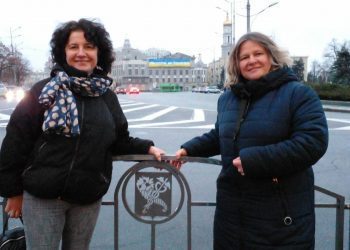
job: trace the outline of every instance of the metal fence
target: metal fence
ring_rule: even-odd
[[[150,249],[156,249],[156,226],[160,224],[165,223],[173,219],[184,206],[186,210],[187,220],[187,248],[191,250],[192,246],[191,224],[192,220],[192,207],[199,206],[216,206],[216,203],[212,201],[193,201],[192,199],[190,187],[184,175],[169,164],[169,161],[176,159],[172,156],[162,156],[162,162],[155,161],[154,157],[150,155],[126,155],[122,156],[114,157],[113,161],[130,161],[136,163],[127,170],[120,178],[115,189],[113,201],[103,201],[101,205],[114,206],[114,248],[119,250],[119,206],[114,204],[122,204],[128,213],[136,220],[142,223],[150,224],[151,230],[151,238]],[[335,242],[335,250],[344,250],[344,240],[345,210],[350,210],[350,204],[345,204],[345,197],[321,187],[315,186],[315,191],[319,192],[335,199],[335,203],[319,203],[315,204],[316,208],[336,209]],[[182,160],[188,162],[221,165],[221,161],[211,158],[189,157],[183,157]],[[177,201],[176,205],[172,204],[171,189],[173,178],[177,183],[180,193],[180,197]],[[130,183],[135,192],[134,203],[134,207],[130,206],[126,193]],[[350,214],[348,231],[349,237],[348,248],[350,249]],[[161,169],[165,171],[152,172],[155,169]],[[3,221],[7,216],[3,211]],[[0,204],[4,207],[4,200]]]

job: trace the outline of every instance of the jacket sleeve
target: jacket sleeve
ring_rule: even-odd
[[[294,90],[290,99],[291,125],[291,133],[288,139],[273,144],[262,146],[257,146],[245,148],[240,151],[240,156],[246,177],[261,178],[281,177],[291,175],[310,167],[314,164],[325,154],[328,144],[328,130],[326,118],[319,98],[313,90],[304,84],[299,84]]]
[[[112,147],[112,155],[138,154],[147,154],[150,147],[154,145],[153,141],[139,138],[135,137],[131,137],[128,128],[128,123],[117,98],[114,93],[112,98],[114,102],[113,109],[114,116],[116,127],[116,132],[117,138],[115,142]]]
[[[25,96],[17,106],[11,116],[6,129],[6,135],[3,140],[0,153],[0,195],[4,197],[10,197],[22,194],[23,190],[21,176],[22,173],[27,164],[31,152],[37,139],[41,132],[42,117],[43,111],[38,103],[36,95],[34,95],[32,91],[28,91]]]
[[[204,134],[200,136],[194,138],[188,141],[181,146],[181,148],[184,148],[187,152],[188,156],[201,157],[209,157],[214,156],[220,154],[220,147],[217,122],[216,121],[215,128]]]

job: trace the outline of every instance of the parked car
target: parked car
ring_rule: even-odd
[[[206,92],[207,93],[219,93],[222,91],[216,86],[208,86]]]
[[[3,83],[0,83],[0,97],[5,98],[6,98],[7,88]]]
[[[140,91],[139,90],[137,87],[131,87],[129,90],[129,94],[139,94]]]
[[[200,92],[200,88],[198,87],[194,87],[193,89],[192,87],[192,92],[196,93],[199,92]]]
[[[118,94],[126,94],[127,93],[126,89],[121,87],[117,87],[115,90],[115,93]]]

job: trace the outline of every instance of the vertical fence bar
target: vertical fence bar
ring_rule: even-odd
[[[154,250],[155,250],[155,239],[156,241],[155,237],[156,239],[155,228],[156,226],[153,222],[151,225],[151,249]]]
[[[345,203],[345,198],[343,197],[337,197],[336,219],[336,236],[335,249],[338,250],[342,250],[344,245],[344,236],[343,238],[344,232],[344,221]]]

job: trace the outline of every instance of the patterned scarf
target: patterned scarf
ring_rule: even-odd
[[[91,77],[70,77],[65,71],[56,71],[54,77],[44,87],[39,98],[39,103],[43,105],[46,110],[44,114],[44,121],[42,126],[43,132],[53,132],[57,134],[61,134],[67,137],[75,136],[80,134],[80,131],[78,119],[78,111],[75,98],[73,92],[82,96],[97,97],[105,93],[112,82],[112,79],[105,77],[99,77],[95,76]]]

